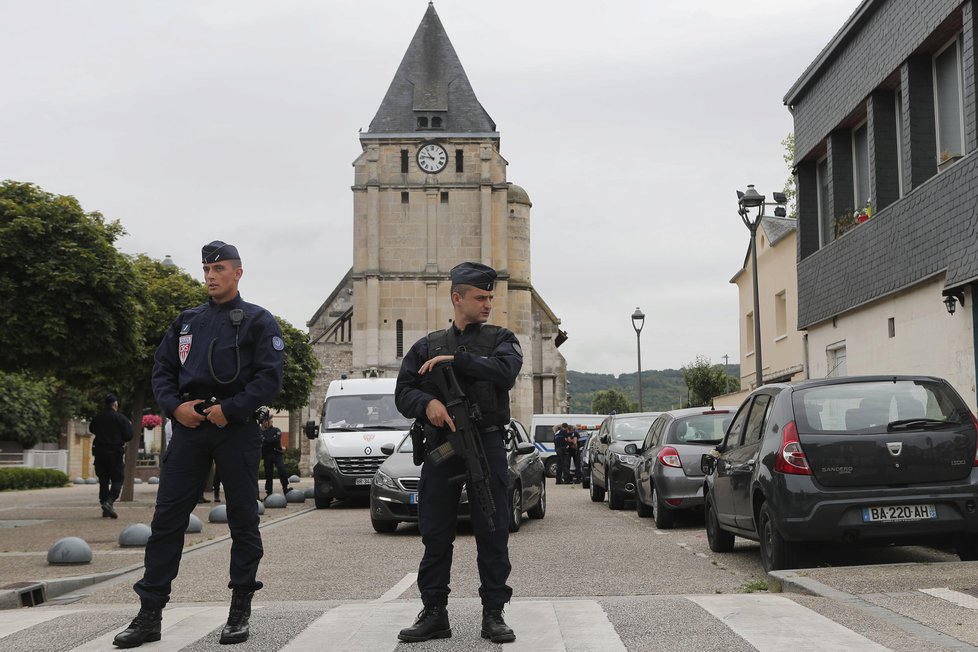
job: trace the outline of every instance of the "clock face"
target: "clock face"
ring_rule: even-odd
[[[418,166],[423,170],[430,173],[438,173],[447,165],[447,154],[444,148],[434,143],[430,143],[422,146],[418,151],[417,156]]]

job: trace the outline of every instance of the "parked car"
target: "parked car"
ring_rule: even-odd
[[[625,447],[628,443],[642,441],[659,412],[614,414],[605,418],[597,434],[592,437],[597,439],[591,450],[589,458],[590,468],[590,497],[593,502],[603,502],[607,491],[609,508],[615,510],[623,508],[625,499],[634,496],[634,467],[637,461],[636,456],[625,453]]]
[[[384,452],[389,456],[375,474],[370,489],[370,513],[371,523],[375,531],[383,533],[394,532],[400,522],[418,522],[418,485],[422,467],[413,465],[413,444],[409,435],[403,438],[397,446],[386,445]],[[546,487],[544,465],[537,450],[520,422],[512,420],[506,431],[506,444],[512,490],[508,504],[496,505],[496,509],[508,510],[510,514],[509,523],[510,533],[520,530],[524,512],[532,519],[543,519],[546,512]],[[467,519],[470,515],[467,493],[463,487],[459,507],[459,517]]]
[[[710,548],[717,552],[731,551],[736,535],[759,541],[764,570],[795,568],[802,562],[803,543],[828,541],[878,543],[953,543],[961,560],[978,560],[978,423],[958,393],[944,379],[921,376],[835,378],[764,386],[751,393],[739,408],[721,444],[700,460],[705,473],[705,528]]]
[[[720,443],[733,416],[731,410],[715,410],[708,408],[691,408],[663,412],[652,424],[644,440],[637,444],[628,444],[624,449],[626,454],[636,455],[638,459],[635,469],[635,498],[637,514],[641,517],[653,517],[658,528],[667,529],[673,527],[677,511],[703,508],[703,475],[700,462],[704,450]]]

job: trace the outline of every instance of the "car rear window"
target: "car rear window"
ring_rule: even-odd
[[[728,426],[733,417],[732,413],[716,413],[691,416],[674,422],[673,426],[667,438],[667,443],[676,444],[688,443],[697,444],[717,444],[721,442]]]
[[[800,432],[854,432],[885,429],[895,430],[904,425],[924,429],[971,422],[970,412],[953,390],[943,383],[925,380],[896,380],[892,381],[855,382],[816,386],[794,391],[792,398],[796,424]]]
[[[613,425],[614,440],[618,441],[636,441],[643,440],[656,416],[645,416],[643,417],[629,417],[616,419]]]

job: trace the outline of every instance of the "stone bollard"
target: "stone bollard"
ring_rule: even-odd
[[[202,531],[203,527],[203,523],[199,517],[194,514],[190,514],[188,521],[188,525],[185,532],[190,533],[198,533]]]
[[[264,503],[260,500],[257,500],[258,508],[258,514],[262,516],[265,512],[265,507]]]
[[[216,506],[210,510],[208,518],[209,522],[214,523],[227,523],[228,521],[226,504],[222,504],[217,506]]]
[[[86,484],[86,482],[84,478],[80,477],[76,477],[73,481],[74,484],[78,485],[82,484]]]
[[[301,479],[300,477],[296,475],[292,475],[287,481],[291,484],[301,483]]]
[[[267,508],[283,508],[287,506],[287,500],[285,496],[279,493],[275,493],[270,495],[265,499],[264,503]]]
[[[311,499],[314,498],[315,494],[315,487],[313,486],[311,487],[307,487],[303,490],[304,494],[307,499]]]
[[[143,482],[144,481],[140,478],[134,478],[134,484],[142,484]]]
[[[156,476],[152,476],[147,479],[148,484],[152,484],[154,485],[159,484],[159,478]]]
[[[120,547],[145,547],[152,532],[149,525],[142,523],[136,523],[128,526],[121,532],[118,539],[118,543]]]
[[[85,479],[85,484],[98,484],[98,479],[95,477],[90,477]]]
[[[92,562],[92,551],[89,545],[82,538],[70,536],[62,538],[56,541],[49,549],[47,555],[47,562],[52,565],[86,564]]]
[[[293,489],[286,494],[285,498],[288,503],[304,503],[306,498],[304,491]]]

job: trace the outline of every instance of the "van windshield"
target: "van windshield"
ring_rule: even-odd
[[[322,426],[324,430],[342,431],[347,430],[408,430],[412,421],[404,417],[397,411],[393,395],[345,395],[330,397],[326,400]]]

